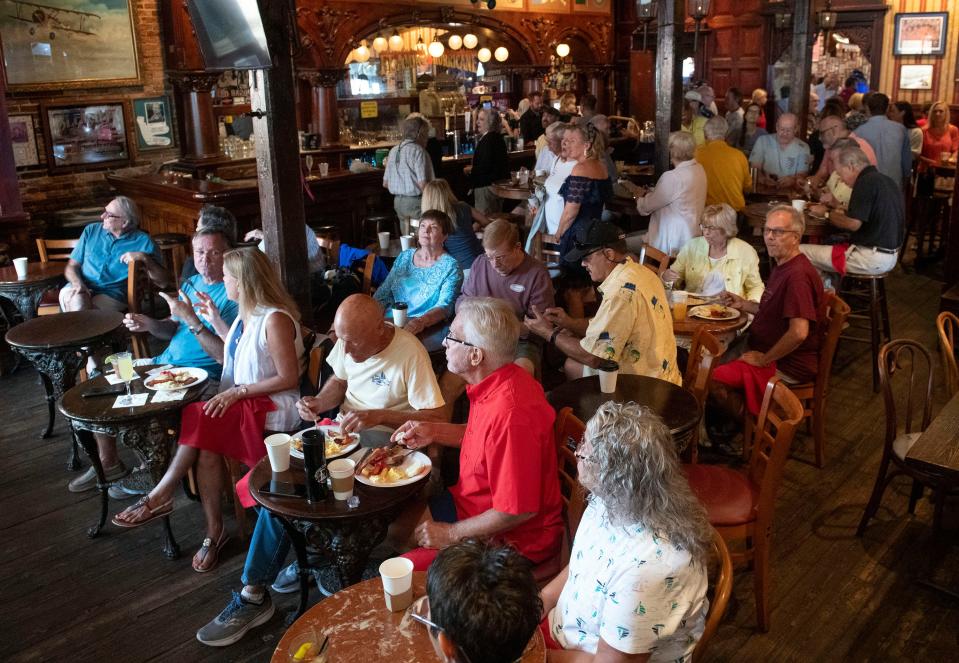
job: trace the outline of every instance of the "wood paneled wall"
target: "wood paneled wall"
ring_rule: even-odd
[[[707,20],[709,30],[706,40],[704,57],[697,57],[702,73],[697,72],[697,78],[701,77],[709,81],[720,103],[728,87],[738,87],[747,97],[754,88],[765,87],[766,67],[764,28],[764,19],[760,12],[762,8],[762,0],[714,0],[712,13]]]

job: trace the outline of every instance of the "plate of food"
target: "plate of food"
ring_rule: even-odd
[[[208,373],[204,369],[192,367],[182,367],[162,370],[146,378],[144,385],[147,389],[158,391],[173,391],[196,386],[208,379]]]
[[[696,306],[689,310],[689,316],[701,319],[717,321],[724,321],[733,320],[739,317],[740,313],[738,310],[718,304]]]
[[[325,437],[325,454],[328,461],[348,455],[360,446],[360,437],[358,433],[345,434],[338,425],[319,425],[321,426],[305,429],[292,435],[290,453],[292,457],[303,459],[302,446],[302,434],[308,430],[318,429],[322,431]]]
[[[423,453],[397,445],[374,449],[357,467],[355,474],[357,481],[366,485],[376,487],[399,487],[414,483],[426,477],[432,468],[431,460]]]

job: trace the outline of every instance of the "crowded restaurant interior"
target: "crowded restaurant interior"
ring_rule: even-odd
[[[0,0],[0,416],[3,420],[0,563],[6,586],[0,658],[10,661],[526,662],[952,660],[959,617],[959,367],[959,0]]]

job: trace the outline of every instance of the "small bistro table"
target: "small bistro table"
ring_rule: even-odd
[[[491,191],[498,197],[509,200],[524,201],[531,197],[533,182],[533,176],[531,174],[526,185],[522,185],[512,180],[504,180],[493,183],[490,187]]]
[[[356,509],[349,509],[345,500],[335,500],[331,490],[325,502],[310,504],[305,498],[279,497],[262,493],[259,488],[273,479],[293,484],[305,484],[303,460],[291,458],[290,467],[286,472],[272,473],[268,457],[264,457],[253,469],[249,481],[250,492],[253,500],[279,520],[289,536],[295,551],[300,571],[300,601],[295,615],[300,617],[305,611],[309,592],[310,564],[307,554],[308,544],[332,557],[342,588],[359,582],[372,550],[385,539],[388,527],[405,505],[419,493],[429,473],[423,475],[422,480],[400,487],[373,487],[355,481],[354,494],[360,500]],[[369,449],[361,448],[352,458],[360,458]]]
[[[615,393],[609,394],[603,393],[600,389],[598,376],[575,379],[562,384],[547,394],[547,399],[557,412],[566,407],[570,407],[576,417],[585,422],[594,415],[600,406],[607,401],[622,403],[632,401],[648,407],[661,417],[673,436],[678,451],[682,451],[689,442],[694,433],[702,415],[698,401],[693,394],[684,388],[663,380],[644,376],[618,374]]]
[[[55,288],[65,281],[64,274],[65,262],[29,262],[26,277],[21,279],[17,275],[14,266],[0,268],[0,296],[12,302],[20,314],[23,320],[30,320],[36,316],[39,303],[45,292]]]
[[[148,391],[143,384],[152,365],[135,368],[141,378],[131,382],[131,393],[149,393],[150,397],[144,406],[113,408],[117,394],[87,397],[83,395],[92,391],[105,389],[110,385],[104,376],[85,381],[66,392],[60,405],[60,411],[69,421],[75,436],[89,458],[97,474],[101,500],[101,509],[99,521],[88,529],[88,536],[95,537],[105,524],[108,510],[108,485],[100,460],[94,432],[114,436],[117,441],[134,450],[145,460],[153,481],[158,483],[170,463],[172,450],[179,435],[181,410],[187,405],[198,400],[205,390],[206,382],[189,388],[183,399],[158,403],[153,402],[155,392]],[[167,539],[162,550],[167,558],[174,559],[179,555],[179,547],[174,540],[168,515],[163,518]]]
[[[694,336],[698,329],[703,329],[717,336],[736,331],[744,327],[748,323],[749,317],[746,313],[741,312],[737,318],[730,320],[713,320],[689,316],[688,313],[684,320],[680,321],[673,320],[673,326],[674,334],[678,336]],[[690,306],[687,308],[691,310],[695,306]]]
[[[420,663],[437,659],[426,627],[412,619],[409,610],[392,613],[386,608],[381,578],[374,578],[349,587],[320,602],[294,622],[280,640],[271,659],[272,663],[289,663],[300,644],[315,635],[319,646],[324,632],[330,637],[326,659],[340,663],[367,663],[372,660],[394,663]],[[546,663],[546,649],[542,633],[538,627],[519,661],[523,663]],[[426,572],[414,572],[412,586],[414,601],[426,595]]]
[[[752,231],[752,236],[762,243],[763,228],[767,213],[775,206],[767,202],[753,202],[747,204],[743,211],[745,217]],[[817,238],[832,234],[840,234],[842,230],[833,226],[824,218],[815,216],[806,212],[804,216],[805,222],[805,233],[802,237]],[[789,205],[789,201],[782,201],[782,204]]]

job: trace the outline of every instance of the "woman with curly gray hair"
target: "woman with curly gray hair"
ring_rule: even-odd
[[[547,643],[550,648],[575,651],[551,652],[550,661],[596,660],[611,661],[687,661],[703,631],[708,604],[706,563],[712,532],[704,509],[692,492],[683,473],[668,427],[648,408],[632,402],[622,404],[606,402],[588,422],[585,435],[576,452],[580,483],[592,494],[575,536],[569,566],[541,592],[549,627]]]

